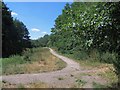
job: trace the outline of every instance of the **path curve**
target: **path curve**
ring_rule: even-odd
[[[70,77],[70,75],[72,75],[76,74],[80,72],[80,68],[79,64],[71,59],[68,58],[58,54],[50,48],[49,48],[51,53],[62,60],[67,63],[67,66],[61,70],[57,71],[49,72],[42,73],[32,74],[18,74],[14,75],[2,76],[2,80],[6,81],[12,84],[27,84],[36,82],[40,82],[38,81],[46,83],[54,87],[54,85],[57,86],[55,85],[66,87],[64,86],[68,86],[65,84],[69,84],[67,85],[74,83],[75,80],[74,77]],[[66,79],[64,80],[60,80],[57,78],[61,78],[63,77]]]

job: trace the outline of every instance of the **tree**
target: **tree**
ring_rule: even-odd
[[[5,57],[10,55],[11,54],[15,53],[14,48],[13,50],[13,45],[15,45],[15,40],[14,40],[16,36],[15,37],[16,33],[17,32],[14,32],[15,27],[14,29],[13,19],[11,15],[11,12],[7,6],[6,8],[6,6],[2,1],[2,52],[3,58],[5,55]]]
[[[22,50],[26,48],[30,48],[31,46],[30,39],[28,38],[30,38],[28,30],[24,24],[22,24],[24,23],[16,19],[14,19],[14,22],[13,20],[15,28],[17,32],[17,41],[15,42],[17,42],[19,46],[17,48],[22,51]]]
[[[30,40],[28,35],[29,33],[26,27],[23,23],[16,19],[13,19],[12,15],[11,17],[11,12],[8,7],[3,3],[5,2],[2,2],[2,57],[7,57],[13,54],[21,53],[23,49],[31,47],[30,46]]]

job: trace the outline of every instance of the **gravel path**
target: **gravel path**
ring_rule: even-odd
[[[84,73],[85,72],[90,72],[88,71],[82,71],[80,68],[79,64],[71,59],[68,58],[58,54],[50,48],[49,48],[51,53],[62,60],[67,63],[67,66],[63,69],[58,71],[48,72],[43,73],[31,74],[22,74],[12,75],[6,76],[2,76],[2,80],[6,81],[12,84],[26,84],[38,82],[43,82],[48,84],[50,86],[48,87],[53,87],[60,88],[60,87],[64,88],[68,88],[73,87],[73,86],[76,82],[76,78],[74,78],[82,72]]]

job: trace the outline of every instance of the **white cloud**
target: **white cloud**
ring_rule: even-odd
[[[36,28],[32,28],[31,31],[35,32],[39,32],[40,30]]]
[[[19,15],[15,12],[11,12],[11,13],[12,16],[16,16]]]
[[[37,38],[32,38],[32,40],[35,40],[39,38]]]
[[[47,34],[47,32],[42,32],[43,34]]]

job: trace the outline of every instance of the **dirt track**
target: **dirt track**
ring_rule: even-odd
[[[73,60],[58,54],[50,48],[50,52],[54,55],[62,60],[67,63],[67,66],[63,69],[58,71],[48,72],[43,73],[29,74],[22,74],[12,75],[6,76],[2,76],[2,80],[6,81],[12,84],[26,84],[38,82],[43,82],[48,84],[50,88],[51,87],[64,88],[68,88],[73,87],[76,82],[76,77],[78,77],[80,73],[89,72],[91,71],[82,71],[78,63],[74,61]],[[93,87],[89,84],[91,84],[90,79],[91,79],[90,76],[86,78],[85,78],[88,83],[84,86],[87,87]],[[96,79],[94,78],[97,82],[98,78],[101,82],[106,82],[101,79],[102,78],[97,77]],[[84,79],[84,77],[82,78]]]

